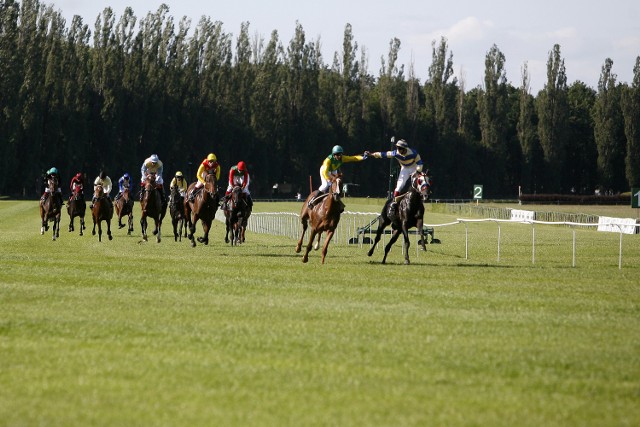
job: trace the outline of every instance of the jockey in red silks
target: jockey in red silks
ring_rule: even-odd
[[[84,201],[84,196],[83,192],[84,186],[84,178],[82,173],[78,172],[70,181],[70,188],[71,194],[69,199],[71,200],[77,192],[78,196]]]
[[[225,193],[225,199],[227,199],[232,190],[234,186],[241,186],[243,192],[246,196],[248,208],[252,210],[253,202],[249,191],[250,177],[247,167],[244,161],[240,161],[238,164],[230,168],[228,179],[228,186]]]

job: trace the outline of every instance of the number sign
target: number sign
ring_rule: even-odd
[[[473,199],[482,199],[483,197],[483,186],[481,185],[474,185],[473,192]]]

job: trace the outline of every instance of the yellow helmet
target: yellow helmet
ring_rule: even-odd
[[[215,155],[216,154],[211,153],[207,156],[207,160],[210,161],[215,161],[213,162],[217,161],[217,159]]]
[[[181,171],[177,171],[175,175],[175,177],[179,178],[183,177],[183,175]]]

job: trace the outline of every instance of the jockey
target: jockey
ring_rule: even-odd
[[[395,206],[397,202],[396,197],[400,195],[400,192],[406,182],[414,172],[421,172],[423,168],[423,162],[418,152],[414,149],[409,147],[406,141],[400,138],[395,144],[395,150],[384,152],[375,152],[373,153],[365,152],[365,155],[370,155],[376,158],[396,158],[399,163],[401,168],[393,195],[393,200],[391,206]],[[392,142],[396,141],[394,136]]]
[[[82,173],[78,172],[71,180],[70,185],[71,194],[69,199],[71,200],[74,196],[77,187],[78,189],[79,187],[79,192],[78,194],[81,199],[84,200],[83,188],[84,186],[84,178]]]
[[[121,177],[119,178],[118,183],[119,191],[117,195],[115,196],[114,200],[117,201],[121,198],[123,193],[125,189],[129,189],[131,192],[131,181],[130,176],[127,172]]]
[[[343,154],[343,148],[337,145],[332,148],[332,153],[325,158],[320,169],[321,186],[313,193],[313,198],[308,203],[309,209],[312,209],[324,196],[331,187],[331,183],[340,173],[339,169],[343,163],[355,162],[359,162],[366,159],[368,155],[366,151],[364,155],[347,156]]]
[[[48,193],[50,193],[49,184],[55,181],[57,187],[56,195],[57,195],[61,205],[63,204],[61,187],[59,186],[60,180],[60,175],[58,170],[56,167],[52,167],[45,173],[45,180],[46,184],[44,192],[40,200],[43,201],[48,197]]]
[[[196,195],[200,188],[204,187],[205,179],[206,175],[214,173],[217,182],[220,178],[221,171],[220,166],[217,161],[217,157],[211,152],[201,163],[197,171],[196,176],[198,181],[192,190],[189,195],[189,202],[194,202],[195,195]]]
[[[150,173],[155,173],[156,177],[156,182],[161,198],[163,206],[166,206],[166,197],[164,193],[163,186],[163,181],[162,177],[163,169],[163,164],[160,160],[157,154],[152,154],[149,158],[145,159],[142,165],[141,170],[141,190],[145,189],[146,176]],[[143,191],[140,191],[140,199],[142,202],[143,196]]]
[[[169,200],[170,205],[173,205],[175,201],[173,199],[173,188],[177,189],[178,193],[183,197],[186,195],[187,189],[187,185],[185,180],[181,171],[177,171],[175,175],[170,184],[170,202]]]
[[[234,186],[238,185],[242,187],[242,191],[246,196],[248,208],[252,210],[253,202],[249,191],[250,177],[246,165],[244,161],[240,161],[238,164],[230,168],[228,180],[228,186],[225,193],[225,199],[227,199],[231,192]]]
[[[101,185],[103,188],[103,195],[110,205],[112,203],[109,195],[111,191],[112,187],[112,182],[110,178],[105,174],[107,172],[101,171],[98,177],[94,181],[94,193],[90,207],[92,209],[97,199],[95,196],[95,190],[98,185]]]

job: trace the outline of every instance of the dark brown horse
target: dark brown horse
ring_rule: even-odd
[[[344,209],[344,205],[341,199],[342,195],[341,192],[342,180],[340,176],[333,180],[329,193],[326,194],[321,202],[316,204],[312,209],[308,209],[308,203],[314,193],[310,194],[305,201],[302,208],[300,218],[303,227],[301,235],[296,247],[296,253],[300,253],[303,242],[303,239],[308,226],[308,222],[311,221],[311,230],[308,243],[302,261],[304,263],[308,262],[308,255],[313,245],[317,251],[322,233],[326,232],[325,242],[322,251],[322,264],[324,264],[328,246],[333,236],[340,219],[341,214]],[[315,247],[313,244],[317,235],[317,241]]]
[[[80,231],[79,233],[82,237],[85,227],[85,223],[86,203],[83,194],[83,186],[77,185],[74,189],[73,193],[70,198],[67,206],[67,210],[70,218],[69,232],[73,232],[75,230],[74,223],[74,218],[79,216],[80,226]]]
[[[104,194],[102,185],[95,185],[94,194],[95,201],[92,210],[93,226],[92,235],[96,235],[96,225],[98,228],[99,241],[101,242],[102,230],[102,221],[105,221],[107,225],[107,235],[109,240],[112,240],[112,236],[110,228],[110,224],[113,216],[113,207],[110,202]]]
[[[42,236],[49,228],[48,222],[53,221],[53,240],[55,241],[59,236],[60,221],[62,202],[60,194],[58,194],[58,184],[57,179],[53,178],[49,180],[48,187],[49,192],[45,194],[44,198],[40,200],[41,232]]]
[[[172,221],[174,236],[174,241],[181,241],[183,236],[187,238],[187,221],[185,211],[184,197],[176,186],[171,189],[171,198],[172,202],[170,205],[170,214]]]
[[[131,235],[134,229],[133,226],[133,211],[134,201],[131,195],[129,188],[125,188],[120,197],[114,203],[118,220],[118,227],[123,229],[126,225],[122,223],[122,217],[127,216],[127,228],[128,226],[127,234]]]
[[[156,175],[152,173],[146,175],[144,188],[140,189],[143,192],[140,204],[141,208],[141,218],[140,222],[142,231],[143,240],[148,242],[148,236],[147,232],[148,222],[147,218],[149,217],[154,220],[155,228],[153,232],[159,244],[161,241],[161,229],[162,221],[166,213],[166,205],[163,206],[162,199],[158,191],[164,191],[156,184]]]
[[[234,186],[224,206],[224,212],[226,220],[226,229],[225,242],[227,243],[231,242],[232,246],[245,242],[245,235],[248,219],[251,213],[245,194],[242,191],[242,187],[238,186]],[[229,239],[229,234],[231,234],[231,239]]]
[[[398,196],[402,198],[393,209],[389,207],[393,199],[388,200],[383,207],[379,220],[378,227],[373,245],[368,252],[368,256],[372,256],[375,248],[381,237],[383,230],[390,224],[393,230],[391,238],[385,247],[385,253],[382,262],[384,264],[391,247],[396,241],[402,232],[404,239],[403,249],[405,256],[405,264],[410,264],[409,253],[410,242],[408,232],[412,227],[416,227],[421,238],[419,243],[424,251],[426,250],[423,223],[424,209],[423,200],[427,200],[430,192],[431,180],[426,173],[416,172],[411,177],[409,190],[402,196]]]
[[[215,214],[219,206],[219,198],[216,188],[215,174],[207,174],[204,185],[195,196],[194,201],[190,202],[187,197],[185,200],[185,212],[189,228],[189,232],[188,237],[191,241],[192,247],[196,246],[194,235],[195,233],[196,223],[200,220],[203,228],[204,236],[196,239],[207,246],[209,241],[208,237],[212,222],[215,218]],[[196,183],[191,183],[188,189],[188,193],[192,192]]]

